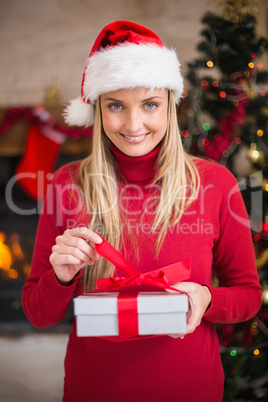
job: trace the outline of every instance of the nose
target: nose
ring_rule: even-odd
[[[142,112],[138,109],[134,109],[136,110],[129,110],[127,114],[126,115],[125,125],[125,129],[127,133],[135,133],[140,132],[143,126],[143,121]]]

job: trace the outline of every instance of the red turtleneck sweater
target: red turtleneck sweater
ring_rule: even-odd
[[[168,401],[197,402],[218,402],[222,400],[224,378],[217,337],[212,323],[231,323],[248,320],[259,310],[261,301],[261,289],[259,284],[247,214],[244,204],[235,179],[227,169],[218,164],[199,159],[194,159],[201,177],[201,187],[198,199],[194,201],[185,213],[178,228],[169,229],[157,260],[154,253],[155,237],[149,234],[150,226],[153,220],[153,211],[150,207],[142,224],[139,217],[148,206],[148,201],[153,192],[150,185],[155,172],[155,165],[159,150],[159,146],[147,155],[135,158],[124,155],[116,147],[112,148],[121,178],[119,185],[119,202],[128,218],[131,229],[137,235],[139,250],[139,260],[135,259],[132,244],[126,239],[125,257],[142,273],[192,257],[192,268],[190,281],[209,286],[212,296],[211,304],[194,333],[187,335],[182,339],[176,339],[166,336],[117,342],[98,338],[77,337],[75,323],[71,332],[66,354],[64,394],[63,401],[68,402],[104,401],[115,402],[163,402]],[[39,327],[52,325],[62,320],[74,294],[79,295],[77,277],[72,285],[66,287],[59,284],[49,261],[51,250],[57,236],[63,233],[66,228],[87,224],[86,217],[77,220],[77,201],[70,200],[66,185],[72,183],[77,174],[79,162],[62,167],[55,173],[53,183],[50,187],[40,217],[31,271],[23,290],[23,304],[25,312],[32,323]],[[214,270],[219,278],[219,287],[210,287]]]

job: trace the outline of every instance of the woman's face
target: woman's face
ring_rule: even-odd
[[[144,88],[136,88],[134,89],[124,89],[103,94],[100,99],[103,129],[106,135],[115,146],[126,155],[135,157],[145,155],[155,148],[163,138],[166,132],[167,128],[168,96],[168,89],[161,90],[157,89],[151,90]]]

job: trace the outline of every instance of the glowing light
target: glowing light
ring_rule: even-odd
[[[263,230],[264,232],[268,232],[268,223],[264,223],[263,226]]]
[[[258,66],[260,69],[263,68],[263,63],[258,63]]]
[[[203,126],[203,129],[207,131],[210,130],[210,124],[208,123],[203,123],[202,128]]]
[[[236,350],[232,350],[230,353],[231,356],[235,357],[237,353]]]
[[[193,110],[191,109],[187,109],[185,112],[185,113],[188,117],[193,116]]]
[[[258,326],[256,322],[252,322],[251,327],[252,328],[254,329],[258,327],[256,326]]]
[[[188,95],[187,91],[184,90],[182,94],[182,97],[187,97]]]
[[[252,151],[251,155],[252,159],[258,160],[258,159],[260,155],[259,151],[255,149],[255,150]]]
[[[22,260],[24,259],[24,254],[19,243],[19,236],[16,234],[12,234],[10,238],[10,239],[12,243],[11,248],[13,253],[16,257],[17,259]]]
[[[219,83],[217,81],[213,81],[212,84],[214,87],[218,87],[219,85]]]
[[[261,97],[262,96],[266,96],[266,91],[262,90],[260,92]]]
[[[208,81],[206,80],[202,80],[201,83],[203,86],[208,86]]]
[[[264,133],[263,132],[262,130],[258,130],[257,133],[258,136],[262,137]]]
[[[11,268],[8,272],[8,276],[13,279],[17,279],[18,277],[18,272],[16,270],[12,269]]]
[[[251,68],[254,68],[254,63],[250,62],[249,64],[248,62],[248,66]]]
[[[268,184],[266,184],[265,187],[265,191],[267,191],[268,193]]]
[[[220,97],[225,98],[226,97],[226,93],[223,91],[220,92]]]
[[[210,68],[214,66],[214,63],[212,61],[208,61],[207,64],[208,68],[209,66]]]
[[[254,234],[254,241],[259,241],[260,237],[257,233],[255,236]]]
[[[258,349],[255,349],[253,353],[255,354],[253,355],[257,355],[256,356],[260,354],[258,353],[260,353]]]
[[[2,232],[0,232],[0,268],[4,270],[5,271],[9,271],[10,268],[12,264],[12,257],[10,248],[5,244],[4,243],[6,239],[6,235]]]
[[[181,135],[182,133],[182,136],[186,138],[187,137],[189,136],[189,132],[186,130],[182,130]]]
[[[23,271],[25,275],[26,276],[28,276],[29,275],[31,270],[31,266],[27,263],[26,262],[23,266]]]
[[[237,137],[235,139],[235,143],[237,144],[241,144],[241,138]]]
[[[250,73],[247,71],[245,71],[244,74],[246,77],[250,77]]]
[[[255,53],[251,53],[250,56],[253,58],[255,58]]]
[[[206,138],[205,137],[202,141],[203,145],[208,146],[209,144],[209,140]]]

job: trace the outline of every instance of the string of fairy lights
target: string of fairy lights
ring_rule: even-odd
[[[267,50],[267,44],[263,41],[254,51],[249,54],[248,62],[245,69],[237,79],[239,87],[235,97],[232,94],[223,78],[223,82],[217,78],[218,66],[217,59],[213,60],[211,55],[201,62],[196,61],[192,66],[210,69],[212,78],[200,78],[195,75],[197,86],[194,92],[183,91],[184,103],[182,121],[187,122],[181,133],[189,150],[192,144],[192,137],[196,134],[198,150],[206,155],[206,150],[214,145],[219,162],[227,161],[236,147],[242,145],[241,133],[235,131],[231,132],[227,130],[217,132],[211,136],[213,128],[213,119],[207,118],[200,105],[200,98],[208,93],[209,95],[213,94],[215,100],[229,101],[232,108],[228,118],[235,120],[240,110],[241,124],[246,116],[246,106],[244,111],[241,106],[243,101],[254,100],[260,97],[264,101],[267,97],[267,82],[263,84],[256,84],[256,76],[264,71],[264,65],[262,61],[258,61]],[[229,355],[234,358],[243,354],[261,357],[268,346],[268,329],[264,322],[268,315],[263,316],[255,316],[247,329],[250,335],[250,342],[245,342],[245,346],[228,346],[223,342],[220,348],[222,354]],[[250,138],[256,138],[249,141],[247,156],[255,165],[265,168],[268,149],[264,141],[265,132],[264,128],[253,122]],[[258,10],[256,0],[227,0],[217,2],[225,8],[221,17],[236,24],[242,21],[246,12],[256,15]],[[264,248],[256,258],[257,267],[260,271],[268,262],[268,249]],[[258,242],[268,235],[268,215],[262,224],[262,233],[254,233],[253,238],[254,243]],[[268,306],[268,283],[264,282],[262,286],[262,300],[263,306]],[[268,193],[268,179],[262,176],[262,190]],[[263,115],[268,116],[268,106],[263,106],[260,111]],[[235,335],[233,325],[231,329],[232,334],[227,335],[228,340],[227,345],[230,341],[231,335]],[[215,43],[211,41],[209,45],[215,47]],[[260,334],[265,336],[265,342],[262,338]],[[251,23],[246,28],[251,29]],[[233,86],[233,93],[236,91]]]
[[[228,347],[220,346],[220,349],[221,353],[230,354],[230,356],[235,357],[239,354],[252,354],[256,356],[259,356],[262,352],[262,350],[268,348],[268,342],[266,342],[268,341],[262,342],[257,345],[242,347]],[[251,324],[251,328],[256,331],[258,327],[264,334],[268,339],[268,329],[266,325],[256,316],[255,316],[253,321]]]

